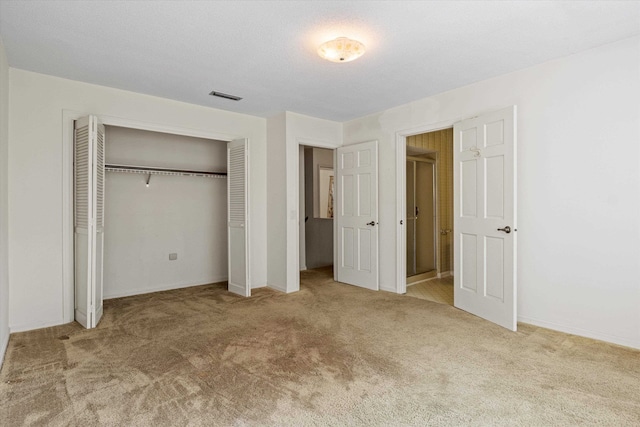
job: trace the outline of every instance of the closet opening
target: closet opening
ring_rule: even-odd
[[[112,298],[211,283],[227,284],[227,291],[246,297],[251,296],[249,207],[250,199],[250,160],[248,139],[216,132],[210,129],[195,129],[109,116],[101,116],[64,110],[63,117],[63,209],[62,273],[65,285],[63,291],[63,319],[68,322],[77,321],[88,329],[96,327],[102,315],[104,297]],[[211,187],[204,196],[198,192],[207,186]]]
[[[299,234],[299,263],[302,277],[309,279],[314,278],[333,278],[334,252],[334,197],[335,193],[334,174],[334,160],[335,150],[331,149],[299,145],[299,199],[300,225]]]
[[[113,126],[105,126],[104,267],[104,299],[147,293],[213,283],[224,285],[228,277],[227,243],[227,142]]]
[[[73,224],[73,318],[86,328],[96,328],[103,314],[104,300],[207,284],[228,285],[232,269],[227,256],[233,234],[228,207],[227,198],[238,199],[244,219],[246,200],[246,186],[242,183],[240,192],[233,190],[239,182],[245,183],[246,139],[229,142],[104,124],[95,116],[85,116],[74,121],[72,174],[73,200],[72,218]],[[234,148],[241,148],[240,162],[234,162]],[[227,168],[231,170],[232,180],[227,180]]]
[[[451,128],[406,137],[406,286],[406,295],[449,305],[453,305],[453,180],[453,129]]]

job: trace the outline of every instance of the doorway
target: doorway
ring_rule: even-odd
[[[447,128],[431,132],[406,137],[406,272],[407,296],[415,297],[453,306],[452,250],[453,206],[453,128]]]
[[[333,275],[334,281],[379,291],[378,251],[378,140],[373,140],[337,147],[326,144],[320,146],[332,150],[335,179],[331,178],[331,171],[318,168],[318,176],[323,176],[328,184],[319,190],[323,193],[327,192],[327,197],[317,200],[323,205],[318,208],[326,211],[328,215],[333,213]],[[306,235],[305,219],[311,215],[301,203],[305,198],[303,192],[304,146],[299,140],[298,189],[295,193],[298,198],[298,235],[295,240],[298,247],[298,266],[306,266],[306,252],[300,249],[309,247],[302,237]]]
[[[444,150],[450,146],[452,153],[453,186],[450,194],[453,202],[451,228],[439,225],[438,237],[453,234],[449,251],[442,252],[446,245],[440,245],[439,275],[443,276],[448,273],[443,266],[443,258],[455,248],[455,255],[449,259],[449,274],[453,275],[453,297],[455,307],[490,321],[513,331],[517,330],[517,194],[517,107],[513,105],[498,110],[486,112],[455,122],[444,122],[396,134],[396,179],[397,197],[396,210],[398,222],[396,237],[397,293],[407,293],[406,248],[406,158],[407,142],[413,137],[419,138],[421,147],[426,148],[431,140],[442,143],[443,138],[434,136],[440,131],[453,128],[453,143],[443,145]],[[451,218],[439,212],[439,219]],[[440,208],[452,205],[439,203]],[[447,169],[439,167],[439,174]]]
[[[334,199],[335,195],[334,172],[334,150],[332,149],[300,145],[299,152],[299,187],[300,215],[299,250],[301,278],[318,273],[333,277],[334,253]]]

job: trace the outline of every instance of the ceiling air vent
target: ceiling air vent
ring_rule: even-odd
[[[235,101],[238,101],[244,98],[240,97],[224,93],[215,91],[213,91],[209,93],[209,95],[223,98]]]

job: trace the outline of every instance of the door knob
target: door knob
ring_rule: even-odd
[[[365,225],[375,226],[375,222],[373,221],[370,222]]]
[[[502,231],[508,234],[512,231],[511,230],[510,226],[507,226],[503,228],[498,228],[497,231]]]

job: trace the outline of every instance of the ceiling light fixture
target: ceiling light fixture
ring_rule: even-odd
[[[348,62],[356,59],[365,53],[365,46],[361,42],[345,37],[340,37],[333,40],[328,41],[320,45],[317,52],[318,52],[319,56],[333,62]]]

